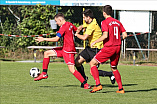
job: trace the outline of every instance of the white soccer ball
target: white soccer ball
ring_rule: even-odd
[[[34,67],[35,68],[31,68],[30,72],[30,76],[34,78],[38,77],[40,73],[40,70],[38,68]]]

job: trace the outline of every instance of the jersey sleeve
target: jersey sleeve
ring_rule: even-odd
[[[64,35],[65,31],[65,29],[62,25],[62,27],[60,27],[59,31],[58,31],[56,36],[60,37],[60,38]]]
[[[122,32],[126,32],[125,28],[123,27],[122,22],[120,26]]]
[[[85,33],[86,34],[91,35],[93,33],[95,26],[91,24],[92,25],[87,26]]]
[[[74,32],[76,32],[77,28],[74,24],[73,27]]]
[[[107,25],[104,20],[103,22],[102,20],[101,25],[102,32],[106,31],[107,33],[108,31],[109,30]]]

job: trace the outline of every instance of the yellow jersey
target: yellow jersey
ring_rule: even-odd
[[[83,24],[83,28],[86,28],[86,30],[84,34],[88,34],[89,36],[88,37],[89,45],[88,43],[89,47],[94,48],[98,48],[99,49],[103,48],[103,41],[99,42],[92,46],[94,47],[91,47],[91,42],[92,44],[95,40],[99,39],[102,35],[102,32],[95,18],[94,18],[92,22],[89,24],[85,23]]]

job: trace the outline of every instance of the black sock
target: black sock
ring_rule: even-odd
[[[86,79],[86,75],[85,74],[83,64],[82,66],[82,63],[80,67],[76,67],[76,68],[81,75],[82,75],[84,79]]]
[[[98,70],[99,72],[99,76],[104,76],[102,77],[108,76],[112,76],[112,72],[102,71],[104,70]]]
[[[44,70],[42,71],[47,73],[47,69],[42,69]]]
[[[98,84],[98,85],[95,86],[97,87],[102,84]]]
[[[120,89],[118,90],[120,91],[124,89],[122,88]]]

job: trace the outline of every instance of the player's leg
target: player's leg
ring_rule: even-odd
[[[90,70],[93,77],[96,83],[96,86],[89,92],[93,93],[97,91],[98,91],[102,90],[102,86],[100,82],[98,68],[97,70],[97,66],[99,63],[93,58],[90,62],[90,67],[91,69]]]
[[[86,61],[87,62],[89,62],[90,57],[88,53],[88,51],[90,47],[88,45],[77,57],[75,60],[75,64],[76,68],[81,74],[84,78],[86,81],[88,78],[85,74],[83,65],[81,64]]]
[[[86,79],[86,74],[85,76],[84,68],[82,64],[84,61],[85,63],[85,59],[80,55],[79,54],[75,60],[75,66],[78,71],[79,73],[80,71],[80,74],[84,77],[82,78]]]
[[[115,79],[113,74],[111,70],[110,72],[101,70],[98,69],[99,73],[99,76],[105,77],[109,77],[112,84],[114,84],[115,83]],[[90,62],[96,54],[101,50],[97,48],[91,48],[88,50],[87,51],[90,57]],[[98,63],[97,68],[99,68],[100,64],[99,65]]]
[[[84,89],[90,89],[91,87],[87,82],[86,80],[85,82],[85,80],[80,73],[76,70],[75,71],[74,65],[68,65],[69,70],[75,77],[76,78],[81,82],[84,87]]]
[[[120,55],[120,46],[117,46],[116,48],[115,46],[116,52],[110,59],[111,61],[111,69],[115,77],[115,79],[118,85],[119,90],[115,92],[120,93],[125,93],[124,90],[123,86],[122,85],[121,76],[118,70],[117,71],[117,67]]]
[[[114,75],[112,71],[108,72],[109,71],[98,70],[99,72],[99,76],[105,77],[109,77],[112,84],[115,84],[115,79]]]
[[[118,70],[117,71],[117,67],[112,67],[111,70],[112,70],[115,77],[115,79],[118,85],[118,89],[120,90],[116,91],[116,93],[125,93],[124,89],[122,85],[121,76]]]
[[[74,58],[74,54],[65,53],[64,51],[63,55],[63,59],[64,57],[65,62],[68,66],[70,72],[82,83],[83,83],[84,89],[89,89],[92,87],[88,84],[87,83],[80,73],[76,70],[75,71],[75,67],[74,64],[75,66]]]
[[[112,75],[112,72],[105,71],[101,70],[97,70],[99,71],[99,76],[106,77],[108,77]]]
[[[99,76],[106,77],[110,77],[114,74],[110,71],[111,72],[101,70],[98,69],[99,73]],[[99,68],[100,64],[99,65],[98,63],[97,68]]]
[[[94,79],[95,79],[95,81],[98,81],[96,82],[96,87],[94,87],[94,89],[89,92],[93,93],[94,92],[101,90],[102,88],[101,84],[100,84],[100,80],[98,78],[99,78],[99,73],[98,73],[96,65],[106,62],[112,55],[115,52],[113,50],[110,50],[110,47],[105,47],[101,49],[101,51],[100,51],[95,55],[94,58],[91,60],[91,62],[90,62],[91,72],[93,77],[95,77]],[[100,84],[99,86],[97,85]],[[101,87],[99,87],[100,85]]]
[[[57,56],[56,52],[53,50],[49,50],[44,52],[43,65],[43,71],[38,77],[34,79],[34,81],[38,81],[42,79],[47,79],[48,77],[47,73],[48,65],[50,60],[50,56]]]

